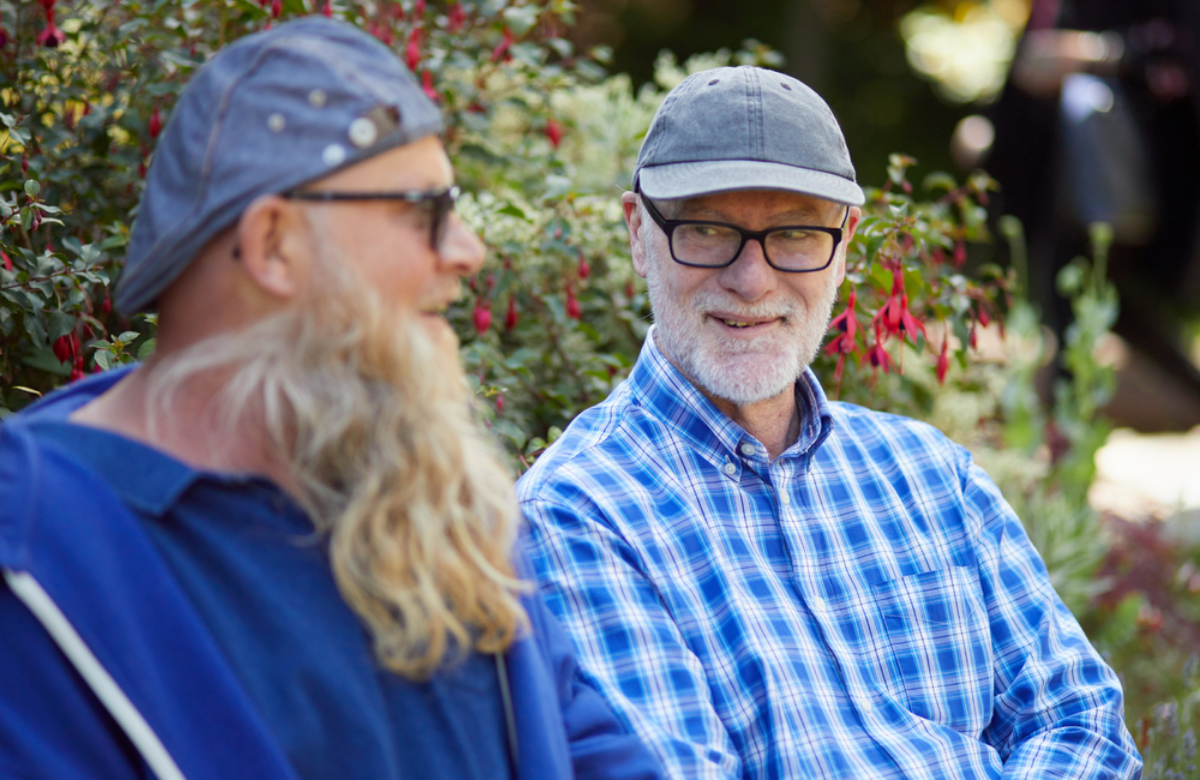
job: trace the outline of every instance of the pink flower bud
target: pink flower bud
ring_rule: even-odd
[[[516,304],[515,297],[511,297],[508,306],[505,318],[505,328],[511,331],[518,324],[518,312]]]
[[[481,300],[476,306],[473,313],[473,323],[477,334],[482,334],[490,328],[492,321],[492,316],[489,306],[488,308]]]
[[[563,125],[557,119],[551,119],[547,121],[544,132],[553,148],[557,149],[559,146],[563,137],[564,131]]]
[[[148,131],[151,138],[156,139],[161,132],[162,128],[162,122],[160,116],[159,109],[155,107],[148,122]]]
[[[580,279],[585,280],[589,278],[591,272],[591,268],[584,255],[580,252],[577,271]]]
[[[576,299],[574,291],[572,287],[568,286],[566,292],[566,298],[565,311],[568,317],[577,320],[581,319],[582,311],[580,305]]]

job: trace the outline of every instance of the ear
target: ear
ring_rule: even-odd
[[[244,211],[237,225],[238,260],[250,282],[260,291],[271,297],[284,300],[294,300],[307,286],[313,261],[313,251],[307,223],[299,208],[293,203],[276,195],[267,194],[255,199]]]
[[[839,288],[845,278],[846,272],[846,257],[850,244],[861,221],[862,213],[859,207],[851,206],[848,213],[841,243],[838,249],[835,267],[835,275]]]
[[[647,272],[647,258],[645,249],[642,239],[642,222],[643,212],[638,203],[638,195],[633,192],[626,192],[621,195],[625,221],[629,231],[632,260],[635,272],[645,279]]]

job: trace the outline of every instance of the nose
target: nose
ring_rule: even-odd
[[[720,283],[726,289],[736,294],[744,300],[751,301],[758,300],[773,290],[777,282],[775,270],[766,262],[765,249],[761,239],[755,238],[746,242],[738,256],[731,265],[721,270]]]
[[[461,220],[456,214],[452,213],[447,218],[446,233],[438,250],[440,266],[444,272],[462,276],[473,275],[481,268],[485,257],[485,248],[483,242]]]

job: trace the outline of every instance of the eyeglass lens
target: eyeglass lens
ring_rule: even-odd
[[[724,266],[733,261],[743,244],[742,233],[730,227],[715,224],[695,223],[675,225],[672,238],[672,250],[678,261],[699,266]],[[769,231],[763,240],[764,253],[775,266],[788,270],[816,270],[828,264],[834,251],[834,236],[823,231],[788,228]]]

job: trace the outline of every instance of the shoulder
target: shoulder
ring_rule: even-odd
[[[518,500],[523,504],[530,502],[564,500],[570,495],[579,496],[581,490],[592,484],[602,484],[629,471],[630,462],[636,459],[656,433],[657,425],[637,402],[626,383],[618,388],[608,399],[578,415],[559,438],[543,453],[517,483]]]
[[[890,462],[939,461],[958,469],[963,467],[970,459],[969,453],[932,424],[899,415],[872,410],[854,404],[833,401],[828,403],[833,420],[833,430],[825,447],[843,456],[854,455],[876,461]]]

